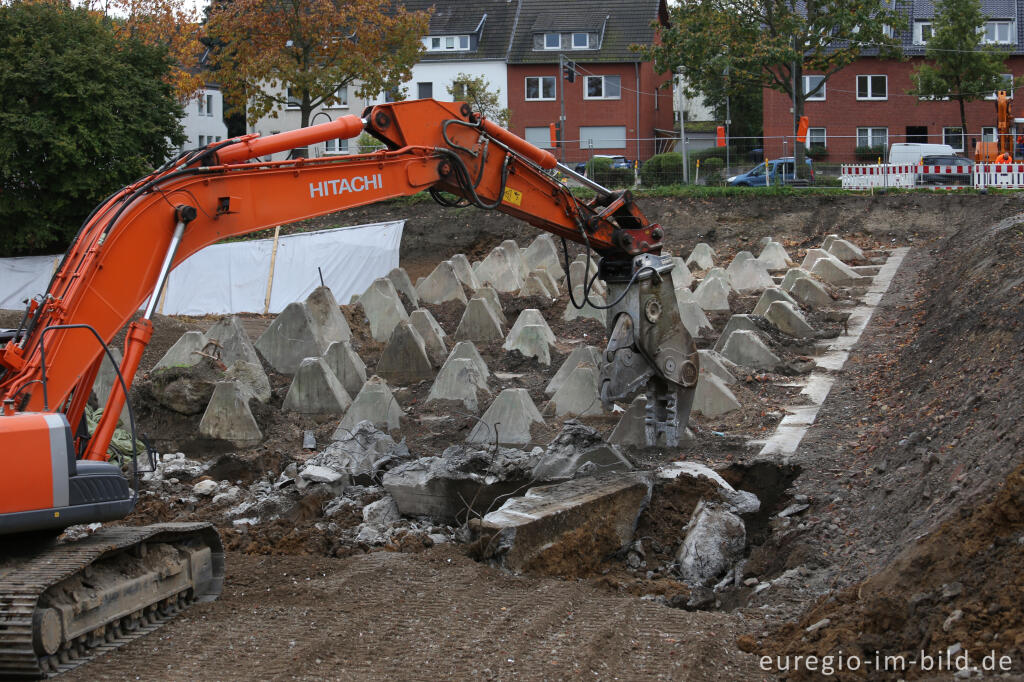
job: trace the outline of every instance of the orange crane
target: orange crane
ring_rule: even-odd
[[[996,131],[996,141],[983,141],[976,143],[974,157],[976,163],[1007,163],[1013,161],[1015,151],[1012,108],[1012,98],[1004,91],[998,91],[996,101],[997,122]]]
[[[152,329],[151,317],[170,271],[193,253],[220,240],[303,219],[427,190],[443,205],[473,205],[510,214],[566,240],[582,243],[601,257],[598,272],[587,272],[584,299],[599,276],[608,283],[609,343],[601,373],[601,398],[607,403],[645,389],[648,398],[647,441],[677,444],[679,423],[686,425],[697,381],[698,359],[695,344],[681,322],[670,274],[674,263],[660,254],[664,230],[646,219],[627,190],[612,192],[556,162],[555,157],[470,111],[469,105],[428,100],[380,104],[324,124],[267,137],[248,135],[182,153],[152,174],[112,194],[86,219],[43,295],[30,301],[23,320],[0,350],[0,522],[0,675],[44,676],[88,657],[91,648],[168,616],[192,600],[217,598],[223,579],[223,552],[217,532],[207,523],[105,528],[83,541],[38,544],[36,538],[76,524],[119,520],[133,510],[138,493],[118,466],[105,460],[107,448]],[[81,426],[86,403],[109,342],[148,298],[144,314],[128,326],[124,356],[101,419],[91,438]],[[385,143],[385,149],[371,154],[264,162],[262,156],[328,140],[355,137],[366,131]],[[595,198],[584,202],[548,173],[556,168],[595,191]]]

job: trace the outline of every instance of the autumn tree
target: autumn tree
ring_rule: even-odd
[[[482,76],[474,76],[460,72],[453,80],[452,84],[446,88],[449,95],[456,101],[463,101],[468,102],[474,111],[506,128],[510,125],[510,110],[500,106],[500,88],[493,88],[488,80]]]
[[[1002,75],[1006,70],[1005,61],[1009,53],[1009,46],[1001,48],[994,44],[982,44],[987,37],[984,30],[986,22],[979,0],[938,0],[935,4],[935,12],[931,27],[931,36],[927,38],[925,56],[928,63],[921,64],[913,73],[912,79],[916,86],[909,93],[928,99],[946,98],[958,101],[961,120],[961,135],[967,135],[965,103],[983,98],[998,90],[1012,88],[1012,81],[1005,83]],[[998,36],[992,35],[990,40],[998,42]]]
[[[336,104],[338,89],[358,83],[357,96],[371,98],[382,92],[397,92],[402,82],[411,79],[411,67],[418,59],[429,16],[426,12],[409,12],[388,0],[218,0],[210,13],[206,34],[215,48],[212,61],[227,101],[235,103],[236,110],[244,105],[249,124],[292,102],[300,110],[302,127],[309,125],[311,115],[316,106]]]
[[[815,95],[829,78],[861,56],[866,46],[884,57],[896,56],[896,42],[889,27],[903,24],[905,18],[884,0],[806,0],[683,0],[669,7],[670,25],[659,27],[660,44],[639,48],[652,61],[659,72],[675,72],[681,69],[685,77],[687,94],[691,96],[706,93],[736,96],[751,88],[770,88],[786,94],[794,103],[796,118],[803,116],[805,99]],[[803,145],[794,145],[798,172],[805,172]],[[811,88],[804,88],[804,75],[807,71],[824,77]]]

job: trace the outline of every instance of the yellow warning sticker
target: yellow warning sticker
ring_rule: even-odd
[[[504,191],[503,200],[505,203],[509,203],[517,206],[521,206],[522,198],[522,192],[506,187]]]

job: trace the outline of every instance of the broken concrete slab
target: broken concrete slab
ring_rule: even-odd
[[[419,302],[414,285],[404,268],[398,267],[391,270],[387,275],[387,279],[389,279],[397,292],[405,296],[412,307],[418,306]]]
[[[791,268],[786,273],[782,281],[779,286],[785,291],[790,292],[793,286],[798,279],[810,279],[810,275],[809,272],[800,268]]]
[[[872,278],[860,275],[836,258],[819,258],[811,269],[811,274],[831,285],[838,286],[870,285]]]
[[[710,418],[715,418],[740,409],[740,403],[725,383],[717,376],[708,372],[700,372],[692,406],[692,410]]]
[[[702,500],[695,509],[685,530],[685,536],[676,557],[681,579],[691,586],[707,586],[742,558],[746,540],[746,530],[742,519],[725,505]]]
[[[765,289],[754,308],[751,314],[763,317],[770,304],[776,301],[784,301],[794,305],[798,305],[796,301],[784,290],[778,286],[773,286]]]
[[[682,323],[692,337],[696,339],[704,335],[711,334],[715,331],[704,311],[695,300],[681,300],[677,293],[677,306]]]
[[[358,394],[366,380],[366,367],[364,363],[348,341],[332,343],[322,357],[350,396]]]
[[[387,343],[376,366],[376,373],[394,385],[406,386],[434,378],[434,366],[427,352],[424,341],[412,323],[406,320],[398,323]]]
[[[351,406],[352,400],[333,371],[321,357],[304,359],[297,370],[282,405],[282,409],[305,414],[341,414]]]
[[[713,277],[704,279],[694,292],[694,299],[704,311],[713,311],[726,312],[730,310],[728,297],[730,291],[729,286],[717,277]]]
[[[507,351],[515,350],[527,357],[535,357],[542,365],[550,365],[551,359],[551,343],[550,339],[553,335],[547,325],[527,324],[510,332],[502,348]]]
[[[397,444],[388,434],[378,429],[368,421],[361,421],[349,431],[343,432],[322,451],[311,457],[304,465],[323,467],[342,475],[344,485],[356,484],[363,485],[373,484],[373,475],[385,462],[394,463],[411,457],[404,440]]]
[[[199,425],[199,433],[206,437],[229,441],[238,446],[252,445],[259,442],[263,436],[249,407],[250,391],[236,382],[218,382],[216,385]]]
[[[758,257],[758,261],[769,271],[777,271],[786,269],[790,267],[790,263],[789,256],[785,249],[780,243],[773,241],[769,241],[763,248]]]
[[[154,366],[152,370],[174,367],[190,367],[198,363],[207,344],[207,339],[205,334],[199,331],[187,331],[171,346]]]
[[[376,341],[382,342],[387,341],[397,324],[402,321],[408,320],[408,314],[391,280],[387,278],[375,279],[358,300],[369,323],[371,335]]]
[[[708,270],[714,267],[714,261],[716,254],[708,244],[702,242],[697,244],[685,262],[688,266],[692,266],[699,270]]]
[[[490,372],[485,362],[480,355],[473,343],[469,341],[461,341],[456,344],[449,356],[448,360],[457,359],[468,359],[472,361],[474,365],[484,379],[490,378]]]
[[[518,292],[522,287],[522,279],[520,275],[519,266],[520,258],[517,262],[511,258],[507,250],[500,246],[494,248],[480,264],[479,268],[475,271],[478,281],[482,284],[490,283],[500,293],[511,293]]]
[[[500,297],[497,291],[489,284],[483,284],[476,292],[475,297],[481,297],[487,300],[496,316],[502,325],[507,325],[507,319],[505,315]]]
[[[814,330],[810,325],[794,303],[780,300],[771,303],[764,315],[766,319],[782,332],[796,338],[806,338],[815,336]]]
[[[651,478],[637,474],[610,474],[580,478],[552,485],[530,488],[523,497],[509,499],[498,509],[486,515],[479,525],[480,545],[486,549],[486,558],[509,570],[561,575],[569,568],[573,576],[597,569],[605,559],[631,543],[640,515],[650,502]]]
[[[350,432],[360,421],[368,421],[376,427],[389,431],[397,430],[400,426],[400,418],[403,414],[401,409],[384,379],[375,375],[367,380],[340,422],[332,438],[337,440],[343,437],[346,432]]]
[[[535,423],[543,423],[543,419],[525,388],[506,388],[498,395],[469,434],[466,440],[471,443],[510,445],[525,445],[531,441],[530,427]]]
[[[546,283],[537,275],[530,273],[526,278],[522,287],[518,293],[518,297],[539,296],[550,299],[554,298],[554,294],[548,288]]]
[[[548,445],[542,457],[533,470],[533,479],[540,481],[551,481],[566,480],[581,476],[633,470],[633,465],[617,448],[605,442],[597,431],[571,418],[565,422],[561,431]]]
[[[732,362],[724,359],[716,350],[698,350],[699,362],[699,371],[703,373],[708,373],[718,377],[721,381],[727,385],[735,384],[737,380],[730,370],[730,367],[736,366]]]
[[[847,264],[867,262],[865,256],[861,249],[850,241],[843,239],[836,239],[831,241],[828,247],[824,247],[830,254]]]
[[[545,388],[545,393],[549,395],[555,394],[577,366],[588,363],[600,369],[602,358],[602,352],[594,346],[583,346],[574,349],[566,359]]]
[[[730,335],[735,331],[742,330],[758,331],[759,328],[753,320],[751,315],[743,314],[737,314],[730,317],[715,344],[714,350],[720,353],[727,342]]]
[[[444,341],[445,333],[429,310],[420,308],[412,312],[409,321],[419,334],[423,341],[429,358],[434,367],[441,367],[449,353]]]
[[[235,381],[246,387],[259,402],[267,404],[272,396],[270,382],[261,364],[255,364],[236,359],[234,364],[228,367],[223,376],[224,381]]]
[[[674,461],[655,470],[656,484],[672,481],[677,482],[693,481],[704,478],[715,484],[718,501],[726,503],[735,513],[746,514],[754,513],[760,510],[761,503],[757,496],[748,491],[735,489],[727,482],[717,472],[703,464],[692,461]],[[708,497],[707,501],[716,501]]]
[[[532,479],[532,471],[542,452],[539,447],[528,453],[520,450],[501,448],[480,449],[461,445],[448,447],[440,456],[421,458],[392,468],[382,477],[382,485],[394,499],[403,516],[426,516],[445,522],[464,523],[471,517],[487,513],[497,500],[522,490]]]
[[[584,290],[582,285],[577,285],[573,287],[572,299],[568,300],[563,315],[563,320],[568,321],[578,318],[586,318],[595,320],[607,326],[607,310],[598,306],[606,305],[605,298],[592,291],[588,298],[584,300]],[[582,308],[578,308],[573,304],[574,300],[578,304],[582,304]]]
[[[775,284],[766,268],[748,252],[744,251],[737,255],[733,262],[728,268],[729,282],[731,288],[740,293],[749,294],[761,291]],[[741,259],[740,256],[745,254],[746,257]]]
[[[528,269],[532,271],[544,267],[557,282],[565,277],[565,272],[562,266],[562,261],[552,235],[548,234],[541,234],[533,240],[529,246],[523,252],[522,257]]]
[[[462,284],[451,261],[441,261],[431,274],[417,284],[416,288],[417,294],[421,302],[431,304],[439,304],[449,301],[459,301],[465,304],[467,300]]]
[[[477,343],[483,343],[503,339],[505,335],[502,325],[490,304],[484,297],[475,297],[469,301],[454,335],[456,341],[468,340]]]
[[[482,391],[490,395],[486,377],[480,370],[477,364],[471,358],[453,358],[449,357],[446,361],[439,372],[425,402],[429,403],[441,400],[446,400],[462,402],[465,407],[475,413],[479,410],[478,392]]]
[[[639,447],[646,446],[645,420],[646,410],[646,396],[638,395],[632,401],[609,436],[608,442],[619,445]]]
[[[481,285],[474,272],[465,254],[456,254],[449,259],[457,278],[467,288],[474,292],[479,289]]]
[[[765,345],[756,332],[748,330],[738,330],[730,334],[724,348],[720,351],[723,357],[741,366],[756,369],[771,370],[781,365],[781,360]]]
[[[275,370],[284,374],[293,374],[303,359],[322,355],[333,342],[350,340],[351,334],[347,323],[329,289],[325,287],[319,287],[303,302],[291,303],[279,314],[254,346]]]
[[[806,253],[804,260],[799,268],[809,273],[812,269],[814,264],[820,259],[824,258],[828,259],[833,257],[828,252],[823,249],[809,249]]]
[[[833,300],[825,286],[816,280],[809,277],[803,277],[796,280],[790,290],[791,295],[803,305],[811,309],[816,309],[833,304]]]
[[[603,414],[602,404],[599,393],[599,374],[596,365],[584,361],[575,367],[554,394],[545,409],[545,413],[561,416],[569,415],[578,416],[591,416]]]
[[[262,366],[260,361],[246,331],[237,316],[231,315],[220,320],[209,329],[205,335],[209,347],[207,352],[217,358],[226,366],[231,366],[238,360],[258,366]],[[344,332],[348,333],[347,322],[344,327]]]

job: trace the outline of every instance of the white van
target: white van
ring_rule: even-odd
[[[950,145],[942,144],[910,143],[895,143],[890,146],[888,164],[919,164],[923,156],[957,156],[956,152]]]

